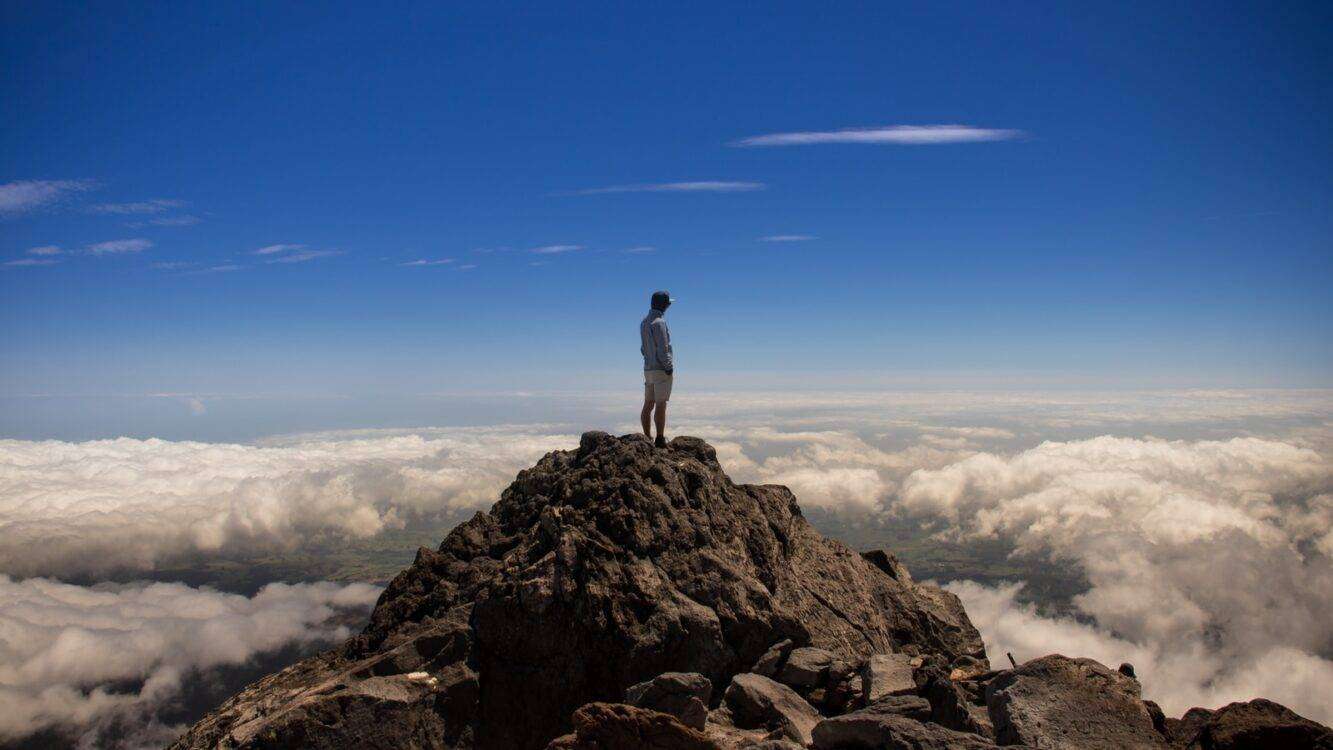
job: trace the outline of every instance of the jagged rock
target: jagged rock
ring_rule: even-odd
[[[1050,655],[1026,663],[995,678],[987,688],[986,701],[998,744],[1025,744],[1051,750],[1127,750],[1165,747],[1164,739],[1153,727],[1152,717],[1142,701],[1139,682],[1090,659],[1073,659],[1060,655]]]
[[[670,715],[625,704],[592,703],[577,709],[572,718],[574,732],[557,738],[547,745],[547,750],[723,750],[718,745],[699,732],[684,725]]]
[[[452,531],[436,551],[422,548],[415,562],[393,580],[382,595],[365,630],[332,653],[315,657],[249,687],[191,729],[175,746],[181,750],[216,747],[228,736],[229,747],[263,747],[264,732],[301,732],[346,746],[358,744],[362,729],[404,734],[400,746],[496,750],[532,750],[569,731],[572,712],[589,702],[622,700],[626,688],[667,671],[696,672],[721,685],[750,667],[777,641],[821,648],[852,662],[876,653],[912,650],[943,653],[949,661],[985,657],[981,640],[954,595],[915,582],[891,565],[888,572],[850,549],[817,533],[802,516],[791,492],[784,487],[735,485],[724,474],[711,447],[699,439],[678,437],[663,451],[639,435],[619,438],[592,431],[584,435],[577,450],[552,452],[517,477],[489,513],[481,513]],[[352,714],[336,698],[312,698],[311,690],[358,691],[341,676],[355,665],[373,662],[383,670],[425,671],[439,683],[428,698],[378,698],[371,684],[345,705],[365,704]],[[471,608],[460,636],[468,648],[415,667],[379,658],[433,630],[461,606]],[[322,724],[310,717],[310,701],[323,705]]]
[[[685,725],[697,730],[703,730],[708,714],[708,704],[711,699],[712,687],[708,679],[696,673],[672,673],[663,674],[651,680],[630,687],[626,692],[625,701],[631,705],[673,715]]]
[[[809,744],[813,727],[820,719],[819,712],[789,687],[765,677],[751,673],[735,675],[724,695],[724,699],[736,724],[742,727],[763,727],[771,729],[783,729],[789,737],[803,744]]]
[[[913,662],[914,657],[900,653],[893,654],[875,654],[869,657],[861,670],[864,701],[868,705],[890,695],[914,693],[917,687],[914,677],[915,666]]]
[[[923,723],[901,715],[881,710],[878,705],[820,722],[813,731],[813,749],[818,750],[992,750],[997,746],[973,734],[956,732],[937,725]]]
[[[475,718],[479,683],[470,661],[472,642],[467,624],[472,606],[463,605],[447,612],[437,621],[393,642],[393,647],[355,661],[337,651],[327,652],[266,677],[224,702],[179,739],[174,747],[263,748],[301,747],[334,750],[349,747],[372,748],[444,748],[468,745],[472,740],[472,723]]]
[[[862,710],[871,710],[881,713],[900,715],[921,722],[930,720],[932,707],[928,700],[922,697],[913,695],[888,696]]]
[[[1247,702],[1232,703],[1215,711],[1198,708],[1191,709],[1180,721],[1168,720],[1173,745],[1190,750],[1259,750],[1267,748],[1281,748],[1285,750],[1333,750],[1333,730],[1309,720],[1278,704],[1264,699],[1258,699]]]
[[[771,678],[776,678],[786,659],[793,649],[794,645],[790,639],[785,639],[770,647],[759,659],[750,671]]]
[[[803,647],[792,650],[777,678],[780,682],[796,688],[813,688],[823,683],[834,658],[833,654],[826,650],[813,647]]]
[[[928,700],[931,708],[928,720],[945,727],[957,731],[973,733],[989,739],[994,739],[994,730],[985,708],[974,705],[966,688],[946,676],[938,669],[927,669],[919,693]]]
[[[838,714],[859,706],[862,693],[862,683],[854,665],[847,660],[835,658],[830,665],[827,673],[825,694],[821,706],[830,714]]]

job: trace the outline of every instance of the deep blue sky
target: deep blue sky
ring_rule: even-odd
[[[211,394],[391,394],[515,388],[534,391],[637,385],[637,324],[652,289],[667,288],[682,301],[670,313],[681,374],[699,384],[866,384],[1333,385],[1333,84],[1331,4],[826,4],[578,4],[568,7],[227,3],[5,3],[0,26],[0,97],[6,105],[0,177],[15,202],[0,218],[1,391],[6,395]],[[986,142],[737,146],[739,139],[773,133],[941,123],[1022,132]],[[762,183],[759,190],[576,193],[599,188],[699,181]],[[149,240],[146,250],[93,254],[92,246],[120,240]],[[772,234],[815,236],[800,242],[759,242]],[[56,180],[53,199],[22,197]],[[550,255],[531,250],[555,244],[582,248]],[[277,244],[304,246],[261,256],[252,251]]]

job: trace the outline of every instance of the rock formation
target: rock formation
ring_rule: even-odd
[[[577,450],[552,452],[516,478],[492,509],[455,528],[437,550],[425,549],[384,591],[365,630],[345,644],[252,684],[192,727],[174,748],[437,748],[441,750],[526,750],[707,749],[980,748],[1024,742],[1041,747],[1219,747],[1216,738],[1261,736],[1269,730],[1319,748],[1329,731],[1273,704],[1165,719],[1140,697],[1136,680],[1092,662],[1051,655],[1013,670],[991,671],[980,637],[954,595],[914,581],[892,554],[858,553],[813,531],[786,487],[735,485],[723,472],[711,447],[696,438],[676,438],[662,451],[642,437],[585,433]]]

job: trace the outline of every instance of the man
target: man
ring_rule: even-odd
[[[643,433],[651,439],[650,417],[654,417],[657,431],[655,446],[661,448],[666,447],[665,431],[666,409],[673,385],[674,361],[669,332],[664,315],[666,310],[674,301],[666,291],[656,291],[651,298],[651,309],[640,325],[641,350],[644,360],[645,394],[641,417]]]

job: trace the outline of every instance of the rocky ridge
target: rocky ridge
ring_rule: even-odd
[[[552,452],[517,477],[493,508],[454,529],[436,551],[424,547],[383,593],[364,631],[341,646],[250,685],[192,727],[173,748],[437,748],[441,750],[784,749],[1058,747],[1243,748],[1280,737],[1288,747],[1333,748],[1330,730],[1265,700],[1168,719],[1141,697],[1137,680],[1088,660],[1051,655],[1010,670],[991,670],[979,635],[954,595],[913,581],[905,568],[886,552],[860,554],[814,531],[786,487],[736,485],[724,474],[711,447],[696,438],[678,437],[663,451],[642,437],[589,432],[576,450]]]

